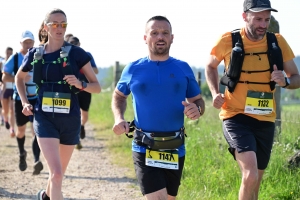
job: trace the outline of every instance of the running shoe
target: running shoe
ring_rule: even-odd
[[[26,161],[27,153],[25,150],[24,152],[21,156],[20,154],[19,167],[19,168],[21,171],[25,171],[27,169],[27,165]]]
[[[81,125],[80,138],[83,139],[85,138],[85,129],[83,125]]]
[[[40,190],[37,194],[37,200],[43,200],[43,197],[46,191],[44,189]]]
[[[40,174],[40,173],[43,169],[43,165],[41,161],[37,161],[37,163],[36,161],[33,167],[34,168],[33,175],[37,175]]]
[[[10,124],[7,122],[5,122],[5,126],[8,131],[10,128]]]

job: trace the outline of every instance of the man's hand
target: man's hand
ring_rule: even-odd
[[[121,121],[116,121],[112,129],[113,130],[115,134],[120,135],[124,133],[128,133],[129,131],[129,123],[128,125],[127,121],[123,120],[119,120]]]
[[[184,113],[189,119],[196,120],[200,117],[200,113],[196,104],[194,103],[188,103],[184,101],[182,101],[182,105],[183,104],[185,108],[184,109]]]
[[[277,69],[277,67],[274,63],[273,67],[273,71],[274,70],[271,75],[271,81],[273,81],[277,83],[278,85],[282,87],[286,85],[285,78],[285,77],[282,71]]]
[[[220,109],[224,103],[225,101],[224,94],[221,94],[219,93],[213,96],[213,106],[218,109]]]

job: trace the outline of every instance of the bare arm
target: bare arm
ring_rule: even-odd
[[[101,88],[99,83],[93,70],[89,61],[87,64],[82,67],[82,70],[87,79],[88,79],[89,83],[87,83],[87,87],[83,90],[90,93],[99,93],[101,92]],[[68,83],[69,84],[76,87],[76,88],[81,89],[82,87],[82,82],[77,79],[74,75],[66,75],[64,78]]]
[[[200,105],[200,112],[201,110],[200,115],[201,116],[204,114],[205,110],[205,103],[201,95],[200,94],[192,98],[187,98],[187,102],[190,103],[192,103],[196,105],[197,109],[198,112],[198,108]]]
[[[28,72],[23,72],[20,68],[15,76],[15,82],[18,93],[22,103],[23,107],[22,113],[27,116],[29,115],[33,115],[32,111],[33,107],[29,102],[26,95],[26,88],[25,83],[28,76],[27,77]]]
[[[111,108],[114,115],[114,118],[115,122],[113,127],[113,131],[118,135],[119,135],[126,132],[127,134],[129,130],[129,128],[128,124],[124,118],[124,114],[126,110],[127,104],[127,96],[117,89],[115,89],[115,90],[113,93],[111,105]]]
[[[93,67],[93,70],[95,74],[98,74],[99,72],[97,67]]]
[[[300,77],[299,72],[295,63],[294,60],[291,60],[284,63],[284,70],[286,74],[290,81],[290,85],[285,88],[289,89],[296,89],[300,87]]]
[[[212,96],[214,96],[219,93],[219,81],[218,72],[217,68],[220,63],[215,57],[216,56],[210,56],[208,64],[206,65],[205,72],[206,79],[209,87],[212,94]]]
[[[218,72],[217,68],[220,63],[221,62],[217,60],[216,57],[211,55],[209,59],[209,61],[205,69],[205,73],[206,79],[212,95],[213,99],[213,106],[218,109],[221,108],[225,101],[224,96],[223,94],[220,94],[219,87],[219,81]]]
[[[286,75],[290,82],[290,85],[285,88],[289,89],[296,89],[300,87],[300,76],[296,65],[294,61],[295,60],[289,60],[291,61],[284,62],[284,71],[286,74]],[[275,66],[274,64],[273,69],[274,70],[271,75],[271,80],[276,82],[278,85],[282,87],[286,85],[285,78],[285,77],[282,71],[278,70],[276,64]]]

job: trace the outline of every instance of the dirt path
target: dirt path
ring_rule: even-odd
[[[79,151],[75,149],[63,181],[63,193],[65,199],[74,200],[143,200],[142,196],[136,184],[136,180],[127,177],[123,174],[127,169],[112,164],[109,158],[109,153],[105,147],[105,142],[94,138],[94,131],[89,123],[86,128],[87,136],[82,142],[84,148]],[[40,175],[32,176],[33,162],[33,156],[31,148],[32,135],[27,130],[25,148],[27,152],[27,161],[28,167],[26,171],[22,172],[18,170],[18,151],[16,139],[11,139],[7,130],[1,125],[0,132],[0,199],[14,199],[31,200],[36,199],[36,193],[41,189],[46,187],[48,172],[45,162],[41,155],[41,159],[44,165],[44,169]]]

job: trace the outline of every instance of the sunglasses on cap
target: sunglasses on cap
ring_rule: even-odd
[[[62,28],[66,28],[67,27],[67,23],[61,23],[51,22],[46,24],[48,25],[46,26],[51,26],[53,28],[58,28],[60,26]]]

